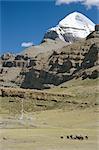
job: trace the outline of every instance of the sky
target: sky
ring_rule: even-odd
[[[0,0],[0,54],[7,52],[17,53],[24,49],[28,46],[32,44],[36,45],[40,43],[45,33],[48,29],[57,25],[59,21],[65,17],[69,14],[75,11],[82,13],[91,19],[95,24],[99,24],[98,14],[99,12],[99,0],[15,0]]]

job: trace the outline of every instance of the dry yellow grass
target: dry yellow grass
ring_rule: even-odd
[[[42,95],[46,98],[46,93],[48,93],[47,102],[45,100],[46,104],[46,105],[50,106],[50,100],[54,97],[51,95],[56,95],[56,99],[57,99],[57,95],[72,93],[72,96],[63,97],[63,99],[61,99],[61,108],[60,110],[56,102],[55,107],[51,110],[46,110],[38,111],[30,110],[30,112],[24,111],[23,118],[22,120],[21,116],[22,118],[21,113],[17,112],[18,106],[21,110],[21,103],[16,103],[15,107],[12,103],[11,109],[14,108],[12,109],[16,112],[9,113],[8,109],[11,104],[11,102],[8,106],[9,99],[12,100],[16,99],[16,101],[17,102],[22,100],[20,99],[15,97],[11,98],[10,96],[1,98],[0,101],[1,106],[0,111],[0,129],[0,150],[98,150],[99,146],[98,141],[98,137],[99,133],[98,132],[99,126],[98,122],[99,118],[98,103],[98,80],[87,80],[83,81],[79,80],[73,80],[75,81],[65,83],[57,88],[52,89],[41,92],[37,92],[36,96],[39,97],[38,103],[39,102],[40,103],[43,101],[40,101],[42,93],[45,93]],[[80,140],[69,140],[65,137],[72,134],[73,135],[80,135],[84,136],[86,135],[88,136],[88,140],[78,141]],[[79,107],[85,103],[86,102],[87,102],[86,106],[82,107]],[[69,101],[70,105],[68,103],[64,103],[64,101]],[[63,136],[64,138],[62,139],[59,137]],[[32,100],[35,102],[35,106],[37,101]],[[30,90],[27,90],[27,94],[28,92]],[[26,101],[30,100],[32,99],[26,99],[28,100]],[[26,90],[21,90],[24,91]],[[27,102],[26,105],[28,104]],[[63,106],[66,105],[65,107]],[[25,109],[26,110],[27,106]]]
[[[65,110],[49,110],[40,112],[36,112],[28,114],[25,114],[23,120],[19,121],[24,124],[22,128],[19,128],[16,124],[14,118],[10,118],[9,122],[11,123],[12,119],[13,121],[14,119],[13,124],[14,129],[4,129],[4,128],[0,130],[0,144],[1,150],[52,150],[98,150],[98,126],[97,122],[98,112],[94,112],[94,110],[89,110],[89,109],[85,111],[69,111],[69,112]],[[70,140],[65,137],[68,135],[80,135],[84,136],[86,135],[88,136],[88,140],[78,141],[80,140]],[[26,127],[26,123],[28,119],[28,124]],[[59,137],[63,136],[64,138],[62,139]],[[8,127],[12,127],[10,125],[10,123]],[[7,121],[6,119],[5,117],[5,121]]]

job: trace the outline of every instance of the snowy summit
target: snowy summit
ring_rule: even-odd
[[[95,30],[95,24],[88,18],[82,14],[78,12],[74,12],[72,13],[67,16],[62,20],[61,20],[57,26],[52,28],[47,31],[44,37],[44,39],[48,39],[49,38],[54,40],[58,38],[62,40],[63,41],[65,41],[71,43],[74,41],[78,40],[78,39],[87,37],[91,32]]]

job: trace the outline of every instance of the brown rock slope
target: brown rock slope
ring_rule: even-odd
[[[0,85],[3,86],[8,86],[13,87],[19,86],[23,88],[44,89],[59,85],[74,78],[79,78],[80,76],[83,80],[87,78],[92,79],[94,79],[98,77],[98,60],[99,40],[99,31],[95,30],[97,31],[92,32],[87,38],[74,43],[69,45],[64,45],[66,44],[59,42],[61,41],[46,41],[38,46],[36,46],[37,52],[38,53],[34,53],[34,51],[32,51],[32,47],[19,54],[15,56],[10,54],[3,55],[0,59]]]
[[[37,56],[35,59],[35,63],[37,63],[33,67],[28,69],[27,72],[23,71],[22,73],[21,71],[21,77],[24,76],[23,82],[21,82],[21,87],[26,88],[34,88],[39,89],[48,88],[59,85],[65,82],[74,78],[77,78],[82,77],[82,79],[87,79],[85,78],[94,79],[98,77],[98,57],[99,43],[99,39],[97,35],[98,34],[99,34],[98,32],[91,33],[97,36],[92,37],[92,35],[90,36],[85,40],[83,40],[76,42],[73,44],[65,46],[57,52],[57,51],[52,52],[54,53],[46,53],[37,55]]]

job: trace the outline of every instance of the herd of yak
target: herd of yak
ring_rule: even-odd
[[[88,136],[87,135],[85,136],[78,135],[72,136],[74,135],[69,135],[68,137],[68,134],[66,138],[68,139],[77,140],[88,140]],[[61,140],[62,139],[65,137],[61,136]]]

